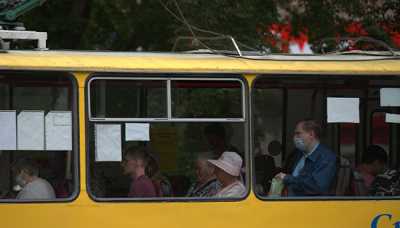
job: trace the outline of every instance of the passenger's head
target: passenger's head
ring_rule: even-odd
[[[225,127],[218,123],[213,123],[208,125],[204,128],[204,134],[206,138],[208,143],[211,147],[213,150],[222,148],[226,146],[225,143],[226,138]]]
[[[384,170],[385,166],[388,159],[386,151],[381,147],[377,145],[369,145],[367,149],[363,156],[362,163],[370,165],[372,171],[374,175],[381,174]]]
[[[301,121],[297,123],[294,133],[294,143],[296,147],[300,150],[307,152],[310,152],[313,148],[316,143],[319,142],[321,134],[321,127],[319,123],[317,121],[309,119],[306,119]]]
[[[39,173],[39,169],[37,165],[33,160],[29,159],[23,159],[19,161],[18,161],[14,167],[14,170],[16,175],[15,179],[18,185],[23,186],[30,182],[37,177],[38,177]]]
[[[218,180],[223,184],[233,179],[237,179],[237,177],[239,177],[242,165],[242,158],[235,152],[231,152],[227,151],[222,154],[218,160],[208,160],[208,163],[209,162],[215,166],[215,170],[214,172]]]
[[[148,163],[149,159],[148,155],[145,149],[140,147],[132,147],[130,148],[129,148],[125,151],[124,160],[122,165],[124,169],[124,174],[135,175],[137,171],[142,169],[143,173]]]
[[[146,175],[150,177],[152,177],[159,173],[160,168],[159,165],[159,160],[153,152],[149,152],[148,155],[148,162],[146,168]]]
[[[197,155],[195,166],[196,175],[198,182],[203,183],[207,182],[209,180],[214,177],[214,169],[215,171],[214,165],[213,165],[207,161],[215,158],[213,154],[204,152]]]

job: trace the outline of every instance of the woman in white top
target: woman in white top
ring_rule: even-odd
[[[35,163],[31,160],[26,159],[19,162],[16,167],[16,174],[17,172],[16,180],[17,184],[23,188],[19,193],[16,198],[18,199],[33,200],[47,200],[56,198],[54,190],[50,183],[44,179],[38,177],[39,170]]]
[[[225,151],[218,160],[207,160],[215,166],[215,175],[221,184],[221,189],[216,193],[215,197],[242,197],[246,193],[246,189],[242,182],[239,180],[240,172],[242,165],[242,160],[240,156],[235,152]]]

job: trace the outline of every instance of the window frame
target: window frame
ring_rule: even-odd
[[[32,80],[36,80],[40,81],[41,78],[61,77],[66,79],[71,85],[70,91],[71,95],[69,98],[70,100],[72,120],[72,148],[71,152],[72,162],[71,168],[72,174],[72,182],[73,184],[71,193],[69,197],[63,198],[56,198],[52,200],[36,200],[14,199],[0,199],[0,204],[8,203],[17,204],[33,204],[56,203],[71,203],[77,199],[80,194],[81,187],[80,176],[80,139],[79,106],[78,81],[73,73],[68,71],[56,71],[34,70],[0,70],[0,74],[3,75],[13,77],[22,77],[26,76],[32,78]],[[29,85],[29,81],[28,83],[25,85]],[[16,152],[19,150],[15,150]]]
[[[188,78],[182,77],[174,77],[170,74],[168,74],[168,77],[135,77],[135,78],[127,76],[123,77],[102,77],[98,74],[92,75],[89,80],[87,85],[88,91],[87,95],[88,97],[87,102],[89,121],[109,122],[118,121],[125,122],[129,121],[136,122],[179,122],[244,122],[246,115],[246,97],[244,91],[246,87],[243,80],[231,78],[214,77],[206,78],[196,78],[191,76],[193,75],[188,75]],[[124,80],[141,81],[139,80],[148,81],[166,81],[167,88],[167,95],[166,99],[167,110],[166,117],[154,118],[101,118],[92,116],[91,105],[91,83],[96,80]],[[241,108],[242,114],[242,118],[180,118],[172,116],[172,89],[171,85],[173,81],[235,81],[240,83],[242,95],[241,96],[242,107]]]
[[[255,104],[253,90],[258,80],[281,80],[290,79],[305,80],[322,78],[328,80],[355,78],[361,78],[359,79],[369,78],[369,80],[383,80],[396,79],[400,81],[400,75],[391,74],[389,75],[368,75],[342,74],[338,75],[330,74],[308,74],[304,73],[298,74],[282,74],[276,73],[274,74],[258,74],[252,82],[249,95],[250,115],[250,157],[251,169],[252,173],[251,180],[252,180],[251,187],[256,198],[262,201],[284,201],[288,202],[293,201],[356,201],[383,200],[385,201],[390,200],[400,200],[400,196],[325,196],[287,197],[275,197],[263,196],[254,192],[256,182],[255,181],[254,140],[254,116],[253,111]],[[366,103],[365,107],[360,106],[360,122],[364,114],[364,129],[368,128],[370,119],[367,117],[368,111],[367,107],[368,103]],[[283,118],[286,122],[288,113],[287,112],[287,95],[282,99],[285,102],[284,107],[285,113]],[[369,142],[365,129],[360,143],[364,143]],[[367,91],[371,88],[376,88],[376,85],[369,85],[359,91]],[[273,86],[267,88],[275,89],[280,88],[284,89],[287,93],[288,87],[278,87],[273,85]],[[385,86],[387,85],[378,88],[395,87],[400,88],[396,86]],[[326,108],[323,115],[326,123]],[[283,150],[287,149],[287,145],[282,145]],[[287,127],[285,123],[282,127]],[[326,93],[324,93],[325,99],[326,97]],[[282,132],[286,132],[285,128]],[[361,139],[357,138],[358,142]],[[348,89],[354,88],[353,86]],[[363,100],[363,97],[359,98]]]
[[[94,72],[87,77],[85,84],[85,111],[85,132],[87,141],[86,148],[86,191],[90,199],[96,202],[102,203],[113,202],[129,203],[148,202],[235,202],[245,200],[249,195],[251,191],[250,152],[250,118],[249,114],[250,105],[247,99],[250,93],[248,81],[242,74],[236,73],[217,73],[213,72],[207,73],[177,73],[173,72],[159,73],[133,72],[129,73],[109,72],[106,73]],[[249,180],[244,185],[246,188],[246,193],[241,197],[235,197],[217,198],[209,197],[205,198],[197,197],[160,197],[144,198],[122,197],[96,197],[91,190],[90,181],[90,158],[89,154],[90,148],[89,141],[89,125],[96,123],[108,124],[109,123],[120,123],[122,124],[131,123],[206,123],[208,122],[229,123],[243,123],[244,159],[243,163],[246,168],[245,180]],[[107,79],[112,80],[116,79],[121,80],[167,80],[167,118],[92,118],[90,111],[91,106],[90,99],[90,83],[95,79]],[[172,110],[170,103],[172,100],[171,81],[181,81],[237,81],[241,84],[242,114],[242,118],[172,118]]]

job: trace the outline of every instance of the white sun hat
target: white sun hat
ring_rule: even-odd
[[[208,162],[221,169],[227,173],[233,176],[239,176],[240,174],[242,163],[242,159],[236,152],[232,152],[226,151],[227,152],[223,152],[223,153],[218,160],[208,160]]]

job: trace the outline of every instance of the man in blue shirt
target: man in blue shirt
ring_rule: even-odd
[[[289,171],[289,173],[280,173],[276,175],[276,178],[281,179],[288,190],[288,196],[322,196],[329,195],[329,192],[334,181],[336,170],[336,156],[332,151],[320,143],[321,126],[314,120],[304,120],[297,123],[294,133],[294,144],[296,148],[294,156],[294,164]]]

